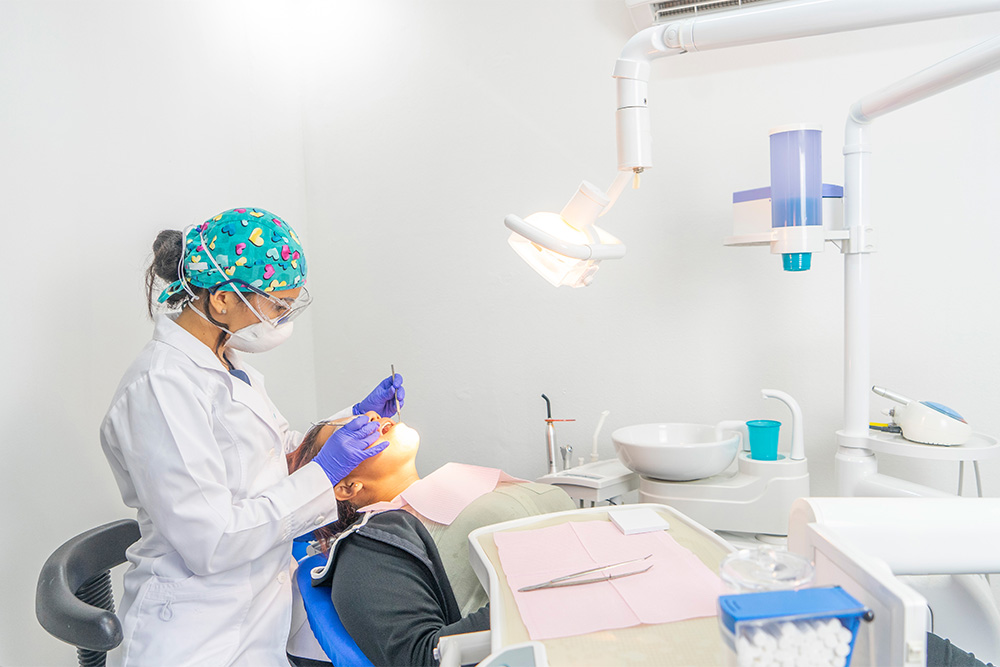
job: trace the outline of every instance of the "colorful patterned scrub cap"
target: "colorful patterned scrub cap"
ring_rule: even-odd
[[[158,301],[162,302],[183,290],[191,291],[186,284],[209,289],[221,286],[236,291],[254,291],[246,286],[267,292],[301,287],[306,281],[306,262],[301,244],[293,229],[279,217],[263,209],[255,208],[236,208],[219,214],[203,223],[187,230],[184,236],[185,247],[178,271],[180,279],[169,285],[160,295]]]

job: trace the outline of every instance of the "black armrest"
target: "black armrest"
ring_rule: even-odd
[[[36,617],[45,630],[57,638],[78,647],[99,651],[108,651],[119,645],[123,638],[120,620],[112,612],[82,601],[76,594],[84,584],[104,574],[107,570],[124,562],[126,549],[141,537],[137,521],[128,519],[114,522],[92,529],[69,540],[56,550],[46,561],[40,573],[36,590]],[[106,601],[112,607],[109,594]]]

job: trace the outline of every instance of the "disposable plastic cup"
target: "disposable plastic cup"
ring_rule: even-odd
[[[778,439],[781,422],[773,420],[752,420],[746,422],[751,454],[750,459],[772,461],[777,460]]]

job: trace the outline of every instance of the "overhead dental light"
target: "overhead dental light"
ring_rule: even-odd
[[[616,129],[619,174],[606,193],[585,181],[560,213],[536,213],[523,218],[510,213],[503,222],[512,232],[508,241],[515,251],[553,286],[589,286],[602,260],[623,258],[626,249],[621,241],[596,225],[596,219],[609,211],[628,182],[652,166],[650,121],[647,94],[651,60],[695,51],[716,49],[999,10],[999,0],[878,0],[755,0],[735,8],[684,17],[675,13],[723,4],[718,2],[650,3],[656,21],[665,18],[670,22],[654,24],[636,33],[625,45],[612,71],[617,85]]]
[[[508,243],[533,268],[554,286],[568,285],[574,287],[586,286],[590,283],[602,260],[621,258],[625,253],[625,247],[621,241],[595,224],[597,218],[610,208],[614,198],[585,181],[559,214],[548,212],[534,213],[523,220],[512,214],[505,217],[505,225],[512,230]],[[613,196],[616,197],[621,188],[612,186]]]

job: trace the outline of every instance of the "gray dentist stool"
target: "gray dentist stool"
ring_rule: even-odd
[[[35,597],[36,617],[43,628],[56,638],[77,647],[80,667],[103,667],[106,663],[106,653],[120,644],[123,639],[121,622],[115,614],[110,569],[125,562],[125,550],[141,537],[137,521],[124,519],[94,528],[70,539],[49,556],[40,572]]]

